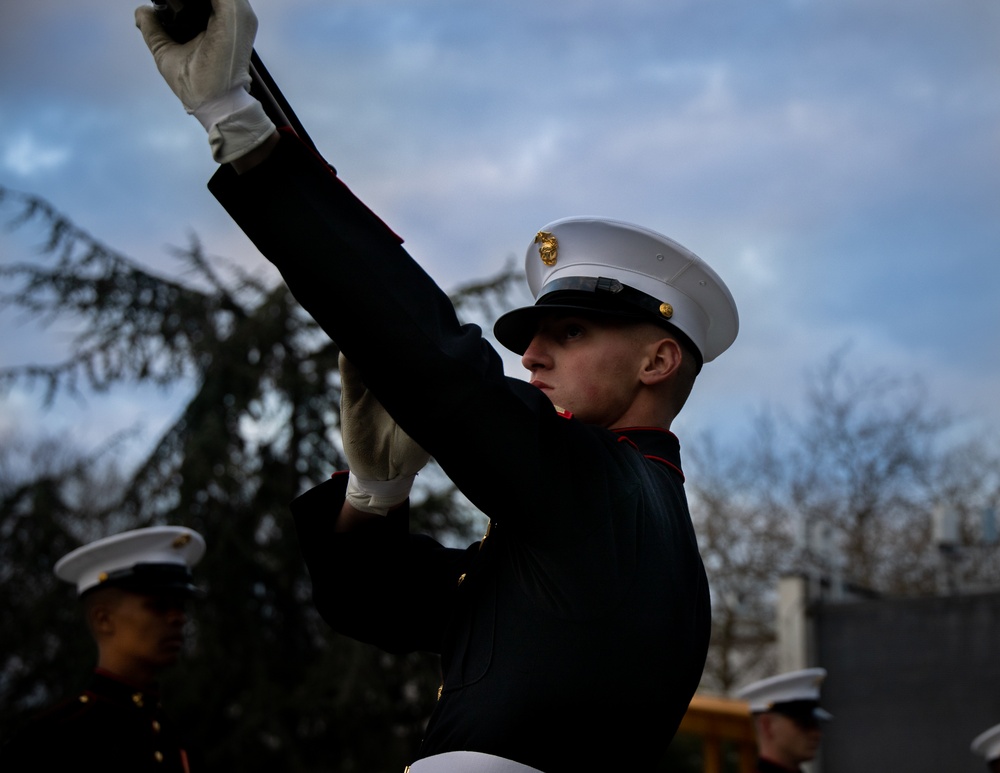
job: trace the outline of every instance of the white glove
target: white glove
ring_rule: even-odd
[[[347,492],[347,501],[358,510],[385,515],[389,509],[407,499],[416,475],[428,462],[430,455],[402,430],[364,384],[357,369],[341,354],[338,362],[341,376],[341,405],[340,422],[343,447],[350,469]]]
[[[195,115],[209,133],[209,143],[216,162],[227,163],[248,153],[270,137],[276,128],[259,102],[249,94],[250,78],[249,67],[258,20],[247,0],[212,0],[213,10],[206,30],[185,44],[178,44],[162,28],[151,5],[139,6],[135,12],[135,20],[162,76],[188,112]]]

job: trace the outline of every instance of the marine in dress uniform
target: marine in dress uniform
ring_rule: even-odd
[[[997,724],[977,736],[971,744],[971,751],[983,758],[990,773],[1000,773],[1000,724]]]
[[[198,533],[183,527],[162,526],[129,531],[90,543],[62,557],[54,569],[59,578],[75,585],[97,643],[99,664],[83,690],[40,713],[10,742],[0,757],[0,768],[6,773],[90,769],[111,773],[190,773],[188,752],[161,704],[156,682],[148,678],[175,661],[182,642],[183,600],[201,593],[193,583],[190,569],[203,555],[206,543]],[[135,668],[117,666],[128,661],[115,651],[125,636],[129,637],[129,655],[142,662]],[[94,629],[105,627],[103,605],[116,608],[113,633]]]
[[[763,773],[782,773],[799,772],[801,764],[815,758],[818,752],[821,736],[821,722],[831,719],[831,715],[819,705],[821,685],[827,674],[823,668],[809,668],[770,677],[745,686],[736,693],[736,697],[747,701],[754,717],[758,740],[758,772]]]
[[[443,682],[412,772],[639,770],[651,767],[668,745],[701,678],[711,629],[708,585],[685,498],[679,441],[668,429],[699,369],[731,346],[739,327],[735,303],[725,284],[705,262],[677,243],[647,228],[603,218],[568,218],[549,223],[527,238],[526,272],[536,303],[498,319],[494,334],[501,343],[521,355],[533,381],[505,376],[501,358],[475,325],[461,324],[449,299],[403,248],[400,239],[346,188],[329,166],[289,132],[274,133],[246,99],[240,54],[251,49],[255,20],[244,0],[215,0],[215,15],[200,45],[171,46],[148,10],[137,10],[138,24],[168,84],[207,127],[214,157],[222,163],[209,188],[262,253],[278,268],[295,297],[331,337],[393,420],[429,454],[490,521],[485,538],[464,548],[449,548],[409,530],[405,504],[354,529],[343,528],[353,471],[335,476],[297,498],[292,507],[318,610],[336,631],[391,652],[426,651],[441,655]],[[637,394],[663,401],[633,424],[595,418],[601,406],[564,386],[567,382],[635,408]],[[217,64],[234,72],[232,90],[221,96],[190,56],[209,58],[214,47],[225,53]],[[580,339],[585,353],[612,341],[589,365],[557,369]],[[648,354],[649,374],[637,367],[639,350]],[[263,150],[265,158],[250,170],[243,163]]]

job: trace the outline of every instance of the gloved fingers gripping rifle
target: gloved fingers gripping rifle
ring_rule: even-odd
[[[318,150],[283,94],[271,76],[257,52],[252,49],[248,73],[251,79],[249,93],[261,103],[266,114],[277,127],[289,127],[311,149],[318,155]],[[205,30],[213,11],[212,0],[152,0],[156,16],[165,31],[176,43],[186,43]]]

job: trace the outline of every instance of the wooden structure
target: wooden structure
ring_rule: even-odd
[[[739,773],[754,773],[756,762],[756,740],[753,720],[747,702],[696,693],[679,727],[678,733],[700,738],[702,742],[703,773],[724,773],[723,763],[724,745],[728,742],[737,752]]]

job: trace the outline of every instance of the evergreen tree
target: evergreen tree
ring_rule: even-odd
[[[131,528],[163,523],[187,525],[204,534],[209,548],[195,573],[208,595],[193,608],[194,629],[191,650],[166,681],[166,702],[188,728],[210,769],[309,771],[395,770],[416,748],[439,685],[438,663],[429,655],[392,656],[332,633],[312,609],[310,583],[300,555],[287,503],[344,466],[337,436],[339,405],[338,349],[296,303],[283,284],[269,284],[230,263],[208,259],[198,241],[176,254],[180,264],[174,277],[157,275],[84,233],[43,199],[0,188],[0,206],[12,211],[14,226],[42,225],[48,237],[38,260],[0,265],[1,302],[41,322],[70,318],[80,324],[70,355],[57,364],[0,368],[0,389],[17,383],[41,390],[45,400],[145,383],[193,385],[193,397],[142,462],[114,484],[94,485],[108,470],[99,459],[79,458],[16,472],[0,465],[0,642],[0,738],[15,728],[30,710],[79,688],[95,657],[69,587],[53,578],[52,565],[62,554],[90,539]],[[423,475],[410,526],[454,542],[477,539],[484,522],[433,465]],[[508,306],[520,273],[508,266],[493,278],[458,289],[453,298],[459,311],[477,322]]]

